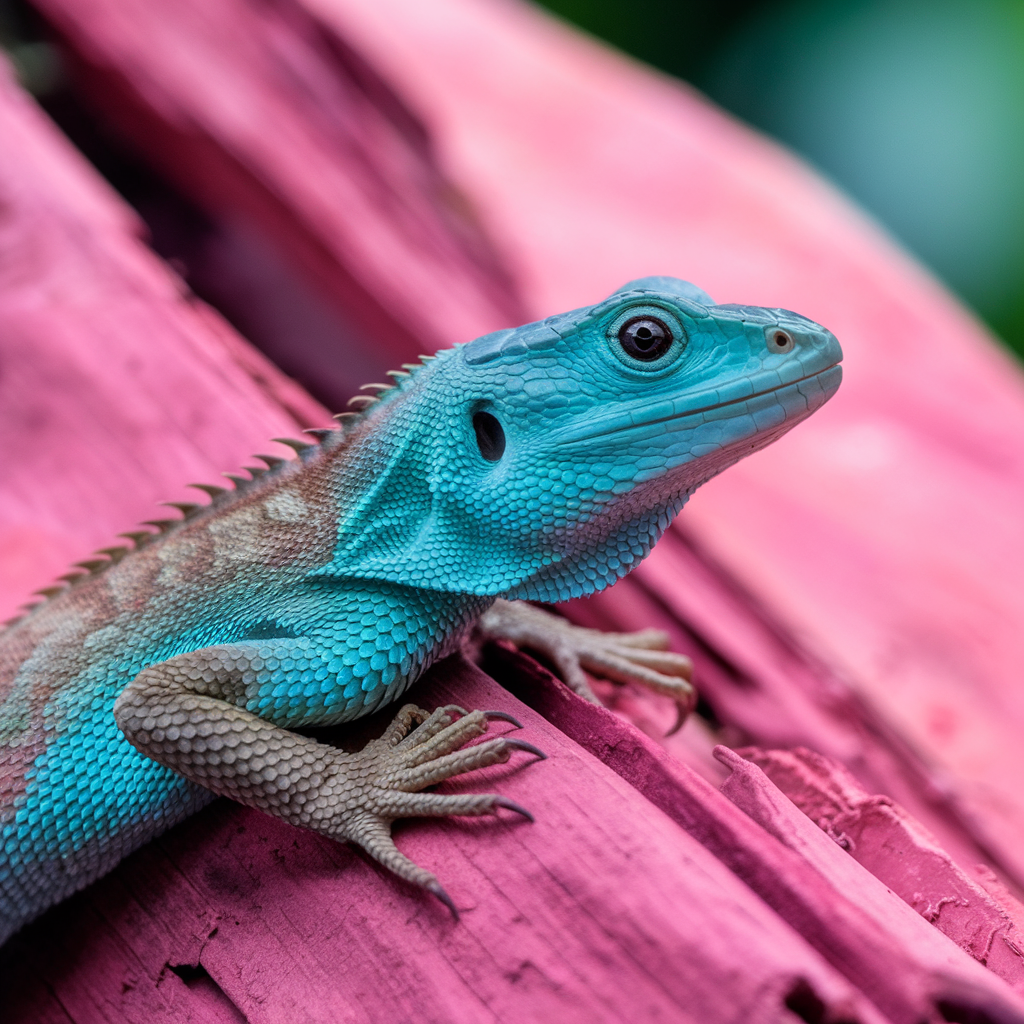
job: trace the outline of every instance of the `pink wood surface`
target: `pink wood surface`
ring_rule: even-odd
[[[765,824],[769,835],[706,781],[660,749],[658,745],[606,712],[574,696],[523,655],[492,648],[484,667],[515,694],[620,775],[722,860],[840,971],[863,990],[893,1020],[927,1020],[934,1002],[953,1002],[969,989],[984,993],[974,1005],[992,1005],[1013,1016],[1024,1003],[1006,999],[1006,990],[953,946],[954,941],[980,962],[978,937],[987,928],[992,933],[991,906],[973,905],[960,917],[961,929],[941,929],[952,941],[938,940],[928,922],[901,903],[894,915],[865,913],[860,894],[876,895],[880,882],[862,867],[852,867],[841,888],[833,883],[834,868],[827,854],[817,859],[804,856],[800,848],[788,849],[787,828],[814,827],[763,775],[753,784],[768,792],[779,813]],[[1007,953],[1015,939],[1004,914],[999,922],[1007,949],[996,951],[995,973],[1013,984],[1019,979],[1019,966],[1010,963]],[[944,878],[930,878],[930,863],[921,859],[922,872],[937,891]],[[967,889],[948,886],[945,898],[958,901]],[[734,794],[739,780],[727,777],[723,792]],[[753,805],[739,799],[735,803],[747,812]],[[735,762],[719,754],[729,770]]]
[[[197,499],[186,483],[215,481],[223,470],[235,471],[253,450],[290,451],[265,440],[329,421],[327,413],[240,339],[211,310],[185,295],[179,280],[136,239],[141,227],[131,212],[14,85],[6,69],[0,67],[0,250],[0,450],[2,457],[0,520],[0,619],[7,619],[32,590],[48,585],[74,561],[113,541],[113,534],[160,513],[157,501]]]
[[[589,301],[640,272],[682,273],[721,298],[789,304],[836,327],[852,356],[842,397],[822,414],[825,439],[839,454],[829,476],[824,447],[787,439],[761,472],[733,470],[689,519],[729,572],[677,534],[629,584],[573,612],[627,626],[663,621],[694,654],[726,737],[813,744],[902,800],[962,864],[985,858],[1020,878],[1014,749],[1000,750],[1010,733],[1006,625],[1016,595],[980,570],[983,541],[992,543],[1019,462],[1003,434],[1020,416],[1020,386],[963,315],[804,171],[691,96],[508,3],[437,0],[430,18],[416,5],[315,0],[318,16],[354,36],[422,108],[455,169],[518,266],[539,312]],[[763,785],[747,808],[776,840],[621,723],[593,709],[559,713],[533,693],[548,723],[521,708],[552,762],[482,775],[542,815],[538,825],[417,822],[402,828],[403,848],[438,869],[466,912],[466,929],[453,929],[433,903],[398,887],[352,852],[219,804],[26,932],[0,959],[21,1020],[392,1020],[524,1020],[880,1020],[858,989],[895,1021],[937,1020],[930,1002],[943,998],[946,1016],[987,1006],[988,1020],[1024,1020],[1011,992],[914,915],[857,912],[871,877],[851,857],[841,870],[804,835],[797,810]],[[244,344],[137,244],[135,221],[7,83],[0,107],[0,194],[6,199],[5,250],[17,255],[0,277],[5,376],[1,381],[0,598],[10,605],[166,498],[185,499],[184,480],[212,480],[270,437],[322,419],[326,414]],[[286,3],[265,6],[237,61],[228,46],[187,68],[191,40],[225,31],[217,4],[173,24],[167,39],[127,0],[71,8],[45,1],[80,38],[94,89],[132,101],[126,112],[152,157],[180,176],[182,154],[200,154],[206,200],[234,201],[223,181],[242,182],[265,229],[299,253],[318,228],[316,210],[307,201],[317,180],[361,179],[335,150],[317,149],[321,124],[295,103],[281,117],[300,122],[315,159],[289,164],[244,118],[215,120],[206,94],[241,97],[278,65],[258,62],[283,41],[306,46],[298,65],[323,69],[323,38]],[[930,649],[921,630],[969,621],[982,631],[942,669],[964,687],[975,670],[996,673],[936,743],[921,692],[898,685]],[[943,493],[949,473],[963,485],[971,470],[984,478],[988,507],[949,506],[993,528],[955,548],[900,543],[924,491]],[[387,228],[379,244],[392,256],[345,294],[385,310],[417,258]],[[422,698],[513,702],[481,674],[455,664]],[[667,746],[711,781],[724,777],[707,735],[692,725]],[[657,732],[665,705],[619,692],[619,708]],[[878,430],[910,441],[902,475],[879,458]],[[931,585],[911,622],[897,614],[923,573]],[[867,452],[876,487],[842,501]],[[441,259],[442,291],[455,296],[468,280]],[[960,718],[992,747],[967,759]],[[360,226],[334,211],[324,233],[337,240]],[[972,600],[999,613],[985,623],[957,618]],[[970,398],[935,424],[953,382]],[[934,786],[933,764],[951,775],[953,799]],[[951,523],[937,501],[921,534]],[[180,154],[167,144],[173,125],[187,124]],[[344,245],[333,252],[339,275],[352,272]],[[887,586],[865,583],[865,565],[879,567]],[[871,661],[895,635],[899,657]],[[341,65],[363,67],[337,38]],[[857,687],[806,651],[823,652]],[[151,41],[165,61],[141,59]],[[730,570],[765,603],[730,582]]]
[[[531,764],[527,758],[478,773],[452,789],[496,787],[534,812],[538,820],[418,821],[401,826],[399,842],[410,857],[437,868],[463,914],[457,925],[434,898],[404,888],[350,849],[222,802],[138,854],[119,871],[23,935],[8,966],[28,981],[29,996],[51,987],[72,1020],[170,1021],[202,1017],[186,981],[207,975],[223,1006],[235,1006],[251,1024],[387,1021],[431,1022],[546,1021],[619,1024],[623,1021],[793,1022],[783,1003],[810,988],[828,1019],[878,1024],[884,1019],[832,968],[704,847],[609,768],[476,669],[456,659],[437,670],[417,694],[430,706],[456,701],[511,711],[526,725],[522,735],[545,749],[550,760]],[[1024,1020],[1006,989],[1002,1002],[1010,1020]],[[922,1017],[906,1014],[893,1019],[915,1024]]]
[[[495,786],[534,809],[539,823],[418,821],[401,828],[401,843],[412,856],[437,868],[464,912],[457,926],[434,899],[403,888],[351,850],[222,803],[143,851],[102,882],[26,929],[0,954],[5,1022],[182,1021],[374,1021],[579,1020],[792,1021],[786,1000],[844,1020],[881,1024],[865,998],[715,856],[623,779],[477,671],[457,664],[419,699],[515,708],[551,761],[494,770],[462,785]],[[325,414],[256,356],[211,313],[183,294],[177,281],[137,242],[132,218],[5,76],[0,82],[0,134],[6,141],[0,167],[9,268],[0,286],[6,376],[0,418],[5,456],[0,522],[4,559],[0,582],[8,606],[115,531],[150,513],[154,492],[182,498],[181,480],[213,478],[216,464],[234,466],[268,434],[288,432]]]
[[[423,127],[384,80],[337,35],[292,0],[152,3],[147,0],[41,0],[35,5],[74,41],[76,87],[90,96],[131,143],[217,219],[241,219],[271,236],[358,328],[366,353],[352,352],[347,357],[379,373],[434,349],[521,322],[526,317],[513,284],[468,203],[440,172]]]
[[[888,797],[867,793],[843,767],[808,749],[766,750],[746,747],[736,752],[763,770],[768,779],[843,849],[914,909],[978,961],[986,965],[1020,992],[1024,992],[1024,906],[1004,890],[986,891],[992,880],[983,875],[972,877],[958,867],[922,825]]]
[[[639,274],[666,273],[692,278],[718,299],[795,308],[834,329],[846,351],[844,384],[837,397],[809,423],[700,490],[680,520],[797,635],[882,715],[880,721],[922,757],[978,838],[1019,881],[1024,880],[1024,685],[1024,383],[1018,368],[959,306],[849,204],[786,153],[724,116],[692,91],[623,59],[521,3],[504,0],[375,0],[303,0],[347,35],[417,104],[456,179],[470,192],[516,267],[530,303],[542,314],[587,303]],[[651,559],[650,573],[663,564],[661,547]]]
[[[980,1009],[988,1004],[989,1019],[998,1019],[1000,1012],[995,1002],[989,1005],[979,986],[990,989],[994,974],[983,969],[980,964],[966,959],[960,950],[880,880],[866,870],[837,843],[827,836],[780,791],[756,765],[746,760],[734,750],[721,746],[716,749],[716,756],[733,771],[720,791],[767,831],[799,855],[833,885],[839,894],[853,901],[905,948],[913,949],[915,957],[937,975],[948,978],[951,992],[949,1002],[955,1003],[974,992],[975,1014],[986,1020]],[[959,1013],[946,1019],[971,1018],[963,1005]],[[967,962],[974,971],[965,970]]]
[[[754,742],[762,746],[809,746],[848,766],[869,791],[886,793],[903,804],[939,838],[942,845],[968,871],[980,862],[1002,870],[1004,877],[1015,878],[1014,865],[986,840],[986,831],[958,796],[871,703],[794,639],[772,610],[746,592],[726,570],[680,530],[673,530],[658,543],[657,556],[601,597],[572,603],[565,608],[576,621],[598,628],[640,629],[651,625],[668,631],[675,649],[688,651],[694,659],[700,690],[720,721],[719,737],[734,746]],[[655,738],[661,737],[674,720],[667,701],[631,693],[612,695],[613,706]],[[721,781],[720,765],[712,758],[707,736],[700,735],[696,722],[665,742],[667,747],[710,779]]]

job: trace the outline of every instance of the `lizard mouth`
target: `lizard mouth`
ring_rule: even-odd
[[[557,437],[557,444],[573,444],[643,430],[734,406],[739,406],[767,396],[795,389],[801,384],[814,380],[819,381],[830,397],[838,387],[841,379],[841,369],[838,361],[822,369],[793,380],[724,401],[710,401],[715,391],[700,393],[683,400],[668,400],[661,402],[653,409],[638,409],[621,413],[616,417],[589,423],[578,428],[568,430]],[[662,412],[666,405],[673,405],[673,410]]]

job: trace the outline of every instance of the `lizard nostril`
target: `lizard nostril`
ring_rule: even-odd
[[[485,460],[495,462],[500,460],[505,450],[506,444],[505,433],[498,419],[487,412],[479,411],[473,417],[473,424],[480,453]]]

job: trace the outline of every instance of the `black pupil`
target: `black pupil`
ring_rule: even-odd
[[[500,460],[504,452],[506,444],[504,431],[498,419],[487,412],[479,411],[473,417],[473,424],[480,453],[485,460],[493,462]]]
[[[654,317],[640,317],[627,321],[618,332],[619,341],[624,351],[633,358],[643,361],[652,361],[661,357],[671,346],[673,338],[670,330],[666,324]]]

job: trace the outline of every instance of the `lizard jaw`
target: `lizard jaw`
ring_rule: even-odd
[[[558,433],[553,440],[559,446],[580,443],[680,421],[730,407],[737,406],[774,394],[779,394],[791,389],[795,392],[799,385],[813,380],[818,382],[829,399],[838,388],[843,374],[837,361],[825,368],[790,381],[781,383],[724,401],[711,401],[712,396],[718,396],[718,389],[689,396],[684,400],[669,400],[659,403],[652,408],[629,411],[616,417],[590,423]]]

